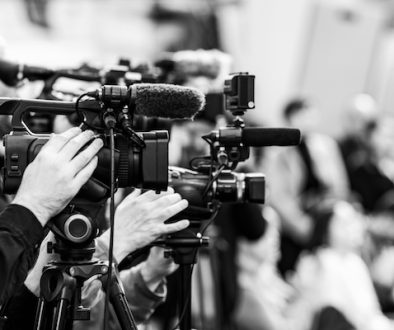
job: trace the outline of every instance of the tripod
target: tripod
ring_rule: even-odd
[[[177,301],[179,317],[179,330],[192,330],[191,305],[191,297],[192,293],[191,286],[191,282],[193,266],[197,263],[198,248],[208,245],[209,238],[203,236],[198,232],[201,225],[201,221],[191,221],[189,228],[175,233],[168,236],[164,239],[157,242],[160,245],[171,249],[166,251],[165,257],[172,257],[175,263],[179,265],[179,274],[180,278],[178,282],[178,299]]]
[[[51,263],[44,268],[40,283],[40,296],[36,314],[34,329],[39,330],[64,330],[72,329],[74,320],[90,320],[90,309],[82,306],[81,290],[85,281],[90,278],[97,275],[101,276],[101,281],[105,283],[110,280],[109,300],[113,306],[118,320],[123,330],[137,330],[134,319],[130,310],[117,273],[113,272],[112,276],[108,279],[108,264],[102,261],[92,259],[95,248],[95,225],[89,218],[81,214],[75,215],[58,218],[51,227],[55,234],[56,244],[48,243],[48,253],[54,252],[59,253],[61,261]],[[85,241],[79,245],[77,241]],[[67,225],[59,226],[59,223]]]

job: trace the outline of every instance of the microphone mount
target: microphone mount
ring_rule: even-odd
[[[240,162],[247,160],[250,155],[250,147],[279,146],[299,145],[301,135],[299,129],[283,128],[251,128],[245,127],[244,116],[247,110],[255,108],[254,95],[254,84],[255,76],[251,75],[247,72],[232,73],[229,79],[225,80],[224,87],[224,93],[225,99],[224,106],[234,117],[232,123],[226,127],[222,127],[202,137],[210,146],[211,152],[209,157],[192,159],[192,168],[198,171],[206,171],[209,166],[212,174],[220,168],[234,170]],[[208,158],[211,160],[207,163]]]

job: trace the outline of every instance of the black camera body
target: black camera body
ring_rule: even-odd
[[[140,132],[145,145],[144,149],[136,146],[123,135],[118,133],[115,137],[115,175],[119,188],[128,187],[140,187],[144,189],[161,190],[166,190],[168,185],[168,131]],[[9,194],[15,194],[19,186],[25,169],[32,162],[39,152],[44,144],[48,141],[49,136],[43,136],[32,134],[27,131],[10,134],[4,137],[5,155],[5,165],[3,169],[3,192]],[[110,183],[108,170],[110,162],[110,154],[108,137],[103,136],[104,146],[98,154],[98,165],[90,181],[81,190],[79,194],[94,202],[106,197]]]
[[[247,202],[254,203],[265,203],[265,176],[260,173],[237,173],[229,170],[225,170],[221,172],[213,179],[212,175],[177,167],[170,167],[169,174],[169,185],[184,198],[188,200],[190,205],[201,208],[205,207],[215,200],[225,203],[243,203]]]
[[[198,157],[190,161],[190,170],[175,168],[170,169],[170,180],[169,184],[189,202],[189,208],[178,217],[206,220],[213,214],[213,210],[221,203],[256,203],[263,204],[265,200],[265,176],[260,173],[244,173],[234,172],[239,164],[248,159],[250,155],[250,147],[281,146],[295,145],[299,144],[300,138],[299,130],[288,128],[246,128],[242,117],[248,109],[254,109],[254,82],[255,76],[244,72],[232,74],[229,79],[225,80],[224,89],[224,107],[234,115],[233,122],[226,127],[222,127],[201,137],[210,145],[210,155],[203,157]]]
[[[0,98],[0,114],[12,114],[12,132],[4,137],[5,153],[5,165],[3,171],[3,192],[11,194],[16,192],[20,184],[25,169],[34,159],[43,146],[48,140],[50,136],[46,134],[33,134],[23,121],[24,114],[31,112],[69,115],[75,113],[75,103],[67,102],[43,100],[20,100]],[[144,148],[135,143],[119,129],[115,134],[115,175],[118,187],[138,187],[160,191],[166,190],[168,186],[168,131],[138,132],[140,137],[144,144]],[[81,191],[90,190],[91,194],[89,198],[93,201],[107,196],[110,177],[109,172],[110,157],[109,142],[109,137],[104,134],[100,134],[105,145],[98,155],[98,165],[93,177]],[[85,101],[80,103],[79,108],[85,112],[92,118],[99,116],[103,111],[98,101]]]
[[[111,176],[110,167],[111,161],[110,138],[103,129],[97,132],[104,141],[104,146],[98,154],[98,165],[92,176],[65,209],[47,224],[60,240],[55,248],[57,252],[61,252],[62,258],[90,258],[94,250],[93,239],[104,226],[99,224],[106,201],[110,197],[111,185]],[[39,114],[55,114],[68,115],[75,114],[75,103],[58,101],[42,100],[29,100],[0,98],[0,114],[7,115],[12,115],[11,125],[12,129],[11,133],[4,136],[5,156],[4,166],[2,170],[3,180],[3,193],[15,194],[20,185],[23,174],[26,168],[34,159],[51,136],[47,134],[33,134],[23,121],[24,116],[31,112]],[[129,135],[120,128],[115,127],[114,141],[115,145],[114,155],[116,187],[136,187],[164,192],[168,186],[168,145],[169,137],[167,131],[138,132],[138,138],[140,143],[136,143]],[[104,110],[99,100],[80,102],[79,107],[86,119],[104,126]]]
[[[228,110],[232,112],[234,116],[243,115],[247,110],[255,108],[254,91],[254,84],[255,76],[251,75],[247,72],[241,72],[232,74],[229,78],[225,80],[224,85],[225,107]]]

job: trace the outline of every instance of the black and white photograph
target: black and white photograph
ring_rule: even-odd
[[[394,330],[394,0],[0,0],[0,330]]]

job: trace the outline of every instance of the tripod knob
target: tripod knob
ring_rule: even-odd
[[[64,233],[68,240],[75,243],[82,243],[89,239],[92,233],[92,224],[88,217],[82,214],[79,213],[71,215],[65,222],[64,225]]]

